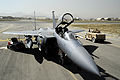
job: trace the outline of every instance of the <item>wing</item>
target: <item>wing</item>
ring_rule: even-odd
[[[40,28],[39,30],[29,31],[19,31],[7,32],[3,32],[3,34],[7,34],[18,35],[25,35],[38,36],[51,37],[55,37],[53,35],[53,31],[55,30],[48,28]]]
[[[86,30],[69,30],[73,32],[73,33],[77,33],[85,31]]]
[[[75,37],[82,38],[84,37],[80,35],[75,35]]]
[[[3,34],[7,34],[18,35],[39,35],[40,33],[41,32],[34,30],[36,31],[19,31],[7,32],[3,32]]]

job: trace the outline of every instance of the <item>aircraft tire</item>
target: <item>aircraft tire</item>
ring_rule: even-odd
[[[93,36],[92,41],[93,42],[94,42],[95,44],[96,40]]]

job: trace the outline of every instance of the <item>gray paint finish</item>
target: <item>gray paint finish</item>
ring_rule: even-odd
[[[96,74],[100,76],[99,70],[98,69],[91,56],[90,55],[82,45],[81,42],[80,42],[76,39],[66,40],[62,38],[57,34],[55,32],[55,37],[57,38],[57,42],[60,49],[65,53],[66,53],[69,58],[76,64],[81,68],[85,70],[94,74]]]

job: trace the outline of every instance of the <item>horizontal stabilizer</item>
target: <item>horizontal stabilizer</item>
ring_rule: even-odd
[[[86,30],[69,30],[73,32],[73,33],[77,33],[85,31]]]

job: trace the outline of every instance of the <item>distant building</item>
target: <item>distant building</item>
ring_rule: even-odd
[[[104,18],[105,20],[109,21],[113,20],[110,18]]]
[[[95,21],[95,19],[93,18],[88,19],[91,21]]]
[[[113,18],[114,21],[120,21],[120,18]]]
[[[3,19],[2,15],[1,17],[0,15],[0,19]]]
[[[111,21],[113,19],[111,18],[99,18],[95,19],[97,20],[100,21],[98,20],[105,21]]]
[[[81,18],[77,17],[75,17],[74,20],[83,20]]]
[[[99,20],[98,21],[100,20],[103,21],[106,19],[102,18],[98,18],[95,20]]]
[[[3,16],[2,19],[14,19],[14,17],[10,16]]]

